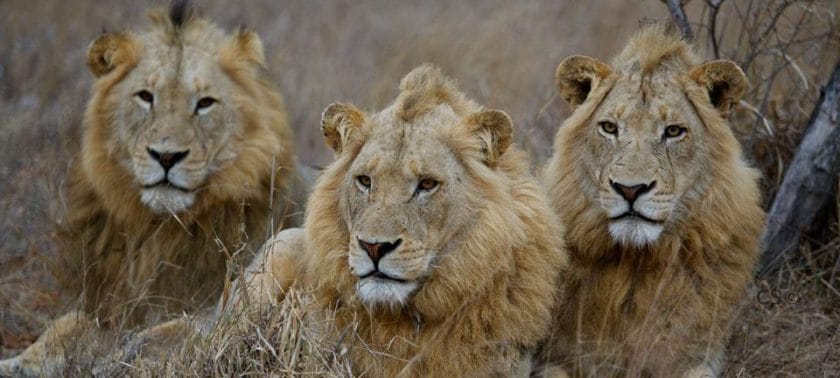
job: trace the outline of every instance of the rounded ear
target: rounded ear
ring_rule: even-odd
[[[485,164],[491,167],[494,167],[499,158],[506,152],[512,143],[513,135],[513,124],[511,119],[505,112],[498,110],[486,110],[474,114],[469,117],[466,122],[473,134],[477,136],[480,141]]]
[[[365,121],[366,117],[364,113],[351,105],[339,103],[332,103],[322,112],[321,130],[326,142],[337,154],[342,152],[348,144],[355,141],[361,137],[360,132],[361,128]]]
[[[128,64],[135,60],[136,55],[135,46],[132,39],[126,35],[121,33],[105,34],[100,36],[93,41],[88,48],[87,59],[87,64],[91,72],[98,78],[110,72],[115,68],[123,64]]]
[[[259,36],[253,31],[244,29],[240,29],[234,36],[234,42],[236,45],[241,58],[245,59],[251,63],[260,67],[264,68],[266,67],[263,44]]]
[[[590,92],[595,88],[600,81],[610,75],[612,71],[609,65],[597,59],[580,55],[575,55],[564,59],[558,66],[555,73],[555,80],[561,95],[564,99],[573,109],[585,101]]]
[[[245,29],[241,29],[229,37],[227,42],[221,48],[219,52],[219,59],[223,67],[236,71],[243,71],[256,72],[260,68],[265,69],[266,67],[263,45],[260,38],[255,32]]]
[[[728,60],[716,60],[707,62],[693,68],[689,71],[689,77],[703,87],[706,88],[711,104],[722,113],[726,114],[734,103],[739,102],[746,90],[748,83],[746,76],[736,63]]]

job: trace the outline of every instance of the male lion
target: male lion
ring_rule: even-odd
[[[397,101],[380,112],[371,115],[345,104],[332,104],[323,112],[322,129],[327,143],[336,151],[336,160],[323,171],[308,204],[305,230],[287,230],[266,244],[264,256],[258,256],[241,281],[246,293],[223,304],[228,310],[238,303],[275,303],[291,284],[313,294],[313,317],[334,311],[336,329],[349,335],[332,334],[329,338],[346,343],[355,373],[377,376],[475,376],[528,374],[530,351],[549,329],[559,271],[566,259],[561,240],[562,231],[529,170],[525,156],[512,145],[512,120],[502,111],[485,109],[465,97],[439,69],[426,65],[415,69],[402,80]]]
[[[234,262],[251,256],[274,229],[288,223],[294,201],[289,198],[296,165],[292,148],[293,139],[280,96],[263,79],[264,58],[261,41],[255,33],[242,30],[229,35],[207,20],[192,16],[182,2],[174,4],[168,17],[161,11],[150,12],[151,28],[143,33],[113,33],[100,36],[88,47],[87,64],[96,78],[85,115],[81,153],[72,166],[66,189],[67,215],[60,223],[67,283],[83,295],[83,313],[96,316],[100,325],[133,326],[161,315],[199,307],[218,297]],[[43,358],[46,339],[60,339],[86,321],[85,316],[75,311],[58,321],[20,357],[0,363],[0,368],[11,369]]]
[[[689,44],[654,25],[636,35],[610,65],[586,56],[570,56],[557,67],[556,78],[561,94],[575,110],[555,135],[555,153],[543,173],[550,201],[567,230],[566,240],[570,249],[570,276],[566,281],[566,298],[555,315],[556,329],[542,356],[547,361],[563,365],[575,375],[597,376],[612,375],[717,375],[734,307],[744,295],[758,255],[758,239],[764,216],[759,204],[758,175],[742,158],[742,152],[725,119],[730,107],[740,99],[747,84],[743,72],[731,61],[719,60],[703,64]]]

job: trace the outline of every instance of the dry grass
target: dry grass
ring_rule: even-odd
[[[395,95],[398,79],[418,63],[435,62],[460,81],[465,91],[484,104],[509,111],[516,125],[520,143],[541,163],[551,152],[550,139],[568,110],[556,96],[552,76],[556,64],[568,54],[583,53],[607,60],[643,20],[667,18],[666,7],[657,0],[576,2],[540,1],[517,2],[494,0],[401,2],[369,0],[328,2],[248,0],[232,5],[227,2],[198,2],[201,12],[230,29],[245,23],[263,36],[271,73],[285,95],[295,130],[300,160],[315,166],[331,159],[317,129],[321,110],[332,101],[348,101],[364,108],[379,108]],[[92,80],[84,64],[85,47],[103,29],[137,28],[146,23],[142,15],[149,4],[126,0],[106,1],[39,2],[7,0],[0,4],[0,199],[0,357],[9,357],[34,340],[46,322],[73,305],[73,298],[60,295],[51,273],[56,252],[52,223],[61,220],[61,182],[78,145],[82,109]],[[764,188],[770,201],[827,74],[838,57],[837,2],[725,0],[711,25],[714,1],[694,0],[687,5],[688,16],[709,59],[717,55],[741,62],[753,86],[735,117],[736,131],[752,161],[765,173]],[[763,305],[752,297],[745,300],[745,313],[735,324],[736,333],[730,346],[728,376],[764,376],[769,375],[840,376],[840,241],[804,246],[802,255],[771,276],[759,277],[758,288],[797,292],[797,302]],[[309,331],[297,301],[290,301],[279,311],[251,313],[244,333],[219,333],[206,340],[195,340],[166,363],[144,362],[135,366],[117,365],[121,372],[130,374],[229,375],[242,372],[287,374],[308,372],[342,375],[350,371],[333,346],[323,345]],[[92,370],[91,357],[104,354],[111,345],[125,345],[131,339],[110,337],[100,348],[79,348],[66,375]]]
[[[219,376],[250,375],[262,376],[271,375],[351,376],[351,369],[344,350],[320,336],[333,324],[328,321],[312,319],[305,310],[309,307],[308,296],[292,289],[279,306],[271,308],[246,308],[221,320],[203,336],[194,333],[193,328],[198,329],[210,322],[202,317],[188,320],[189,327],[188,336],[184,338],[180,331],[174,339],[146,338],[139,335],[124,336],[117,341],[118,355],[99,358],[90,367],[97,375],[120,376],[124,375],[147,376]],[[73,364],[68,364],[65,375],[74,375],[86,371]],[[108,350],[86,355],[106,355],[114,349]],[[83,354],[78,360],[94,361]],[[170,347],[173,341],[178,347]]]

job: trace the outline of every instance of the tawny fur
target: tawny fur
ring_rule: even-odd
[[[510,145],[510,120],[502,112],[483,109],[456,90],[454,84],[434,67],[421,66],[404,78],[396,102],[379,113],[368,114],[346,105],[332,105],[324,114],[326,141],[337,150],[337,160],[325,169],[315,188],[308,205],[305,230],[287,230],[267,244],[265,254],[256,258],[244,280],[251,301],[276,302],[291,284],[314,295],[312,316],[317,318],[327,312],[335,313],[336,329],[347,334],[326,335],[347,348],[355,374],[370,376],[507,376],[528,374],[531,352],[548,330],[560,272],[566,261],[561,229],[549,209],[543,194],[529,172],[525,155]],[[389,211],[404,200],[382,205],[372,220],[359,215],[368,210],[353,199],[358,188],[352,170],[355,162],[373,156],[371,164],[391,164],[393,156],[418,156],[422,165],[434,160],[433,154],[452,155],[461,167],[435,166],[418,167],[442,174],[445,170],[464,169],[464,176],[441,185],[421,211],[433,212],[429,219],[452,222],[453,226],[442,229],[436,221],[411,225],[401,235],[410,235],[423,229],[426,240],[404,238],[403,245],[440,242],[421,251],[403,252],[399,250],[391,254],[404,254],[403,268],[413,265],[411,254],[432,257],[435,262],[418,277],[419,288],[400,305],[379,305],[364,302],[356,288],[360,280],[351,270],[349,259],[356,251],[357,230],[376,230],[380,236],[394,224],[401,228],[407,211]],[[384,182],[371,173],[373,187],[381,190],[371,196],[385,196],[384,188],[402,185],[400,180]],[[439,210],[434,203],[454,198],[463,200]]]
[[[763,221],[757,173],[743,161],[741,148],[724,117],[729,105],[741,96],[745,83],[743,75],[732,62],[704,65],[687,43],[655,26],[639,32],[610,66],[588,57],[572,57],[558,67],[558,86],[575,110],[556,133],[555,152],[543,174],[551,205],[565,226],[570,258],[569,278],[564,282],[566,298],[555,313],[556,327],[541,357],[543,361],[563,366],[575,376],[678,376],[691,370],[691,374],[717,374],[734,309],[751,280],[758,253],[758,238]],[[674,203],[659,237],[651,243],[622,243],[611,236],[608,216],[601,203],[604,193],[614,193],[606,182],[608,175],[621,174],[632,179],[634,172],[650,171],[660,175],[655,191],[669,191]],[[624,148],[638,148],[631,157],[659,156],[648,161],[621,160],[615,153],[619,147],[608,140],[613,137],[598,130],[601,117],[610,117],[628,139],[619,139]],[[657,156],[653,152],[665,150],[662,128],[678,117],[688,129],[686,136]],[[714,92],[711,82],[726,77],[722,91]],[[650,112],[629,120],[629,114],[644,113],[648,108]]]

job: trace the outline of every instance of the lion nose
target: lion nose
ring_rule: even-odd
[[[647,184],[641,184],[629,186],[624,185],[620,183],[610,180],[610,183],[614,190],[622,196],[626,200],[632,204],[637,198],[646,193],[650,191],[655,187],[656,181],[652,181],[651,183]]]
[[[393,251],[400,245],[402,240],[398,239],[392,242],[371,242],[365,241],[361,239],[357,239],[360,247],[365,251],[371,259],[375,265],[378,264],[379,260],[389,253]]]
[[[149,155],[161,165],[167,171],[175,165],[182,160],[189,154],[189,150],[177,152],[160,152],[155,150],[151,148],[147,148]]]

